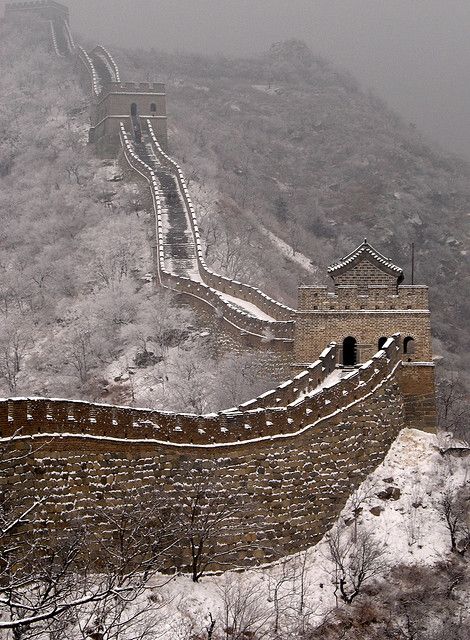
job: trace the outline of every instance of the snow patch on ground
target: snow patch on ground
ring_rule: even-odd
[[[292,247],[276,235],[265,228],[260,227],[260,231],[266,236],[283,256],[293,262],[298,264],[307,271],[313,274],[318,275],[320,271],[318,267],[314,266],[309,258],[302,253],[297,251],[293,251]]]
[[[249,302],[239,298],[235,297],[223,292],[219,292],[222,299],[240,308],[247,313],[256,318],[267,321],[272,322],[276,320],[264,312],[255,305]]]
[[[252,85],[253,90],[254,89],[273,96],[278,95],[282,93],[282,88],[270,85]]]

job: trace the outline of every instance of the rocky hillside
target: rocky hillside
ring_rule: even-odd
[[[470,370],[469,339],[465,324],[469,313],[468,280],[468,223],[470,212],[470,169],[468,164],[431,146],[414,128],[388,109],[377,97],[364,93],[355,80],[314,55],[304,44],[295,41],[274,45],[269,52],[258,58],[234,60],[185,55],[170,55],[157,52],[122,51],[118,57],[124,77],[159,78],[167,82],[171,151],[182,162],[196,196],[207,215],[203,225],[209,261],[232,275],[249,278],[287,301],[294,302],[297,279],[316,282],[325,278],[325,266],[357,245],[365,236],[405,269],[410,283],[410,244],[416,243],[415,283],[430,284],[436,352],[444,357],[447,369]],[[244,259],[238,261],[224,245],[227,232]],[[272,233],[291,247],[281,255]],[[259,240],[257,228],[270,231],[269,239]],[[279,279],[280,264],[286,276]]]

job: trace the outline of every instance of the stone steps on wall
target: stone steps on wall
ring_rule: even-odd
[[[107,84],[113,81],[113,78],[107,66],[103,60],[100,56],[93,52],[89,55],[92,59],[93,65],[98,75],[101,88],[102,88]]]
[[[181,276],[187,276],[191,273],[197,272],[198,268],[196,254],[196,248],[185,206],[176,180],[171,171],[161,164],[154,153],[151,144],[147,142],[144,135],[143,142],[135,144],[135,149],[141,160],[151,167],[159,182],[159,190],[162,203],[163,233],[164,239],[163,244],[165,261],[171,272]]]

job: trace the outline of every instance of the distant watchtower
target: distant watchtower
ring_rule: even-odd
[[[388,337],[400,332],[402,340],[402,392],[408,400],[405,407],[408,425],[423,428],[424,423],[435,426],[434,367],[432,360],[430,313],[428,306],[428,288],[424,286],[403,285],[403,271],[364,240],[360,246],[328,269],[334,284],[331,291],[325,286],[301,286],[299,290],[299,302],[295,329],[294,352],[295,370],[315,360],[325,345],[333,341],[339,345],[340,359],[344,367],[353,367],[370,359],[380,348]]]
[[[146,130],[146,120],[149,119],[163,149],[167,149],[167,122],[165,84],[161,83],[142,83],[107,81],[104,85],[100,94],[95,98],[95,102],[92,108],[91,119],[90,142],[97,143],[102,151],[114,151],[120,147],[119,133],[120,129],[120,122],[124,121],[126,125],[130,125],[132,118],[140,121],[142,129]]]
[[[60,3],[52,0],[35,0],[37,1],[28,2],[8,3],[5,7],[5,20],[13,20],[26,13],[32,14],[46,20],[56,21],[57,20],[64,20],[69,24],[69,9]]]

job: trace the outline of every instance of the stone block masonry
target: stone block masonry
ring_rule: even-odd
[[[3,467],[4,489],[12,502],[25,503],[33,495],[44,496],[45,501],[39,508],[35,535],[66,535],[68,523],[75,519],[87,522],[87,515],[96,507],[112,510],[130,503],[135,498],[145,502],[162,495],[167,502],[177,504],[183,495],[190,495],[196,485],[210,483],[211,495],[221,494],[234,496],[237,502],[240,521],[233,520],[220,533],[220,544],[231,548],[233,531],[242,528],[244,539],[251,542],[247,547],[229,557],[229,566],[252,566],[277,559],[315,544],[332,524],[352,491],[382,460],[403,424],[403,402],[396,374],[400,364],[396,361],[380,382],[361,395],[360,401],[351,398],[351,405],[332,411],[319,421],[315,412],[300,431],[282,434],[275,430],[271,437],[199,446],[159,442],[147,437],[137,440],[129,436],[138,433],[137,425],[126,438],[118,428],[114,438],[92,436],[92,431],[102,429],[104,416],[97,415],[88,433],[71,433],[69,415],[63,406],[61,422],[54,416],[54,427],[63,433],[47,433],[47,413],[44,422],[28,412],[25,416],[23,406],[12,406],[5,422],[5,413],[1,421],[3,433],[6,426],[17,449],[28,448],[29,454],[14,470]],[[174,564],[166,566],[167,570],[187,568],[189,558],[183,545],[174,555]],[[21,435],[16,426],[29,420],[31,437]],[[348,383],[339,383],[336,395],[342,397]],[[183,417],[181,430],[187,436]],[[215,563],[210,569],[216,570],[222,568]],[[104,530],[99,535],[112,535]]]

